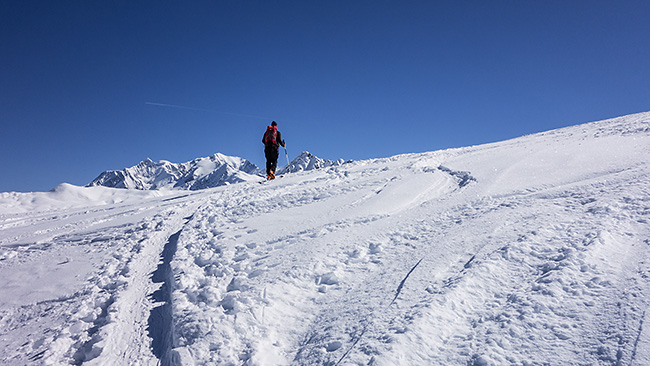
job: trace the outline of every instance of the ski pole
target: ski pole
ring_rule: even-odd
[[[289,162],[288,153],[286,147],[287,146],[284,146],[285,154],[287,161],[287,166],[291,165],[290,164]]]

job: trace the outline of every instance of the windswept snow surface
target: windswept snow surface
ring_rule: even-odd
[[[39,194],[1,194],[0,207],[0,364],[195,365],[650,365],[650,168],[650,112],[522,137],[494,144],[357,162],[291,174],[264,184],[248,182],[198,191],[167,191],[149,197],[122,189],[113,203],[94,188],[62,187],[87,192],[56,205],[55,192]],[[86,200],[98,195],[99,204]]]

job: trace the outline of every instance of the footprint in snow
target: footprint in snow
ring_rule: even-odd
[[[333,272],[330,272],[325,274],[321,275],[317,278],[317,285],[334,285],[339,284],[340,281],[338,276]]]
[[[327,285],[328,286],[332,286],[337,285],[341,282],[337,274],[333,272],[330,272],[316,277],[316,285],[319,286],[318,291],[322,293],[326,293],[328,289]]]
[[[380,243],[370,243],[369,246],[369,254],[378,254],[382,252],[382,247]]]
[[[338,341],[334,341],[327,344],[326,349],[327,352],[333,352],[341,348],[342,346],[342,342]]]

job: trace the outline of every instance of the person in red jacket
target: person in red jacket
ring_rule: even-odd
[[[277,130],[277,123],[273,120],[271,124],[267,129],[263,136],[262,141],[265,146],[266,168],[267,180],[275,179],[275,171],[277,167],[277,162],[279,155],[279,146],[287,147],[284,140],[282,140],[280,131]]]

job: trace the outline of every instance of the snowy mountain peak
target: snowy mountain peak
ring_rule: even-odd
[[[112,170],[103,172],[87,186],[102,186],[118,188],[145,190],[170,189],[181,189],[194,190],[208,188],[255,179],[259,173],[259,169],[247,160],[239,157],[231,157],[218,153],[208,157],[198,158],[186,163],[173,163],[163,160],[156,162],[148,158],[132,167],[121,170]]]
[[[297,157],[287,166],[280,169],[279,174],[288,173],[286,172],[292,173],[302,171],[306,171],[310,170],[323,168],[331,166],[338,166],[343,164],[346,162],[342,159],[335,161],[322,159],[314,155],[307,151],[304,151]]]

